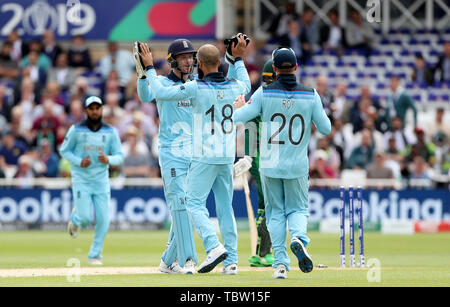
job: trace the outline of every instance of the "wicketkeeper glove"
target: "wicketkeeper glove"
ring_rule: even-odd
[[[235,61],[235,57],[232,54],[232,49],[233,43],[235,47],[238,43],[238,37],[242,35],[244,37],[247,47],[250,42],[250,38],[245,34],[239,33],[229,39],[225,39],[224,42],[224,43],[226,47],[225,61],[230,64],[233,65],[234,65]]]
[[[235,163],[234,168],[234,176],[237,177],[241,176],[242,174],[246,172],[251,168],[252,164],[252,157],[248,156],[244,156],[243,158],[239,159],[239,161]]]
[[[134,60],[135,61],[137,74],[139,79],[145,79],[146,77],[145,70],[145,66],[139,53],[141,52],[140,43],[136,41],[137,42],[134,42],[133,52]]]

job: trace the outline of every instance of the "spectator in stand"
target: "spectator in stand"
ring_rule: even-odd
[[[270,26],[269,31],[272,35],[272,37],[279,37],[285,35],[288,31],[288,25],[289,21],[293,19],[298,20],[300,16],[296,13],[296,3],[293,1],[287,1],[284,7],[280,9],[280,13],[278,15],[274,20]]]
[[[411,166],[411,174],[409,178],[412,179],[431,179],[429,166],[423,157],[419,156],[416,156],[413,161],[412,165]]]
[[[373,118],[374,117],[369,117],[364,120],[363,127],[363,130],[361,130],[358,133],[354,134],[354,144],[358,145],[361,144],[362,135],[362,131],[366,130],[370,131],[371,135],[372,142],[375,150],[380,152],[384,150],[385,149],[385,145],[384,136],[381,132],[375,129],[375,122]]]
[[[80,76],[76,78],[75,83],[72,88],[70,94],[71,96],[75,96],[76,97],[82,101],[85,101],[86,98],[92,94],[89,91],[88,83],[88,79],[85,77]]]
[[[34,141],[34,137],[31,131],[32,122],[27,122],[25,125],[25,121],[22,118],[23,115],[21,106],[16,106],[12,108],[11,113],[10,130],[13,134],[16,139],[17,140],[24,143],[27,147],[31,147]]]
[[[278,37],[277,41],[280,46],[289,47],[294,51],[297,57],[297,62],[306,63],[303,52],[304,44],[304,38],[301,34],[299,25],[299,21],[296,19],[290,19],[288,22],[288,30],[285,34]]]
[[[39,159],[45,166],[39,176],[48,177],[57,177],[59,170],[59,157],[54,151],[49,140],[44,138],[40,140],[39,153]]]
[[[17,62],[21,60],[23,56],[27,55],[29,51],[29,47],[27,43],[23,42],[19,34],[17,29],[13,29],[8,36],[8,40],[7,41],[12,44],[11,54],[10,54],[13,61],[17,61]]]
[[[120,105],[119,97],[119,93],[118,93],[110,92],[112,93],[107,93],[105,96],[105,106],[108,106],[115,114],[117,116],[121,119],[122,119],[126,116],[126,112],[125,111]]]
[[[36,140],[36,144],[39,144],[40,140],[44,138],[48,139],[51,143],[54,150],[56,150],[57,144],[57,131],[61,124],[58,118],[54,114],[54,103],[50,100],[46,100],[43,104],[43,112],[42,116],[38,117],[33,123],[32,131],[35,136]]]
[[[116,114],[113,109],[112,109],[108,106],[104,105],[103,110],[102,120],[106,123],[112,126],[118,130],[120,127],[120,119]]]
[[[374,122],[377,116],[377,115],[375,107],[372,105],[372,101],[370,99],[366,98],[362,98],[360,102],[356,104],[359,108],[351,110],[353,111],[351,115],[351,122],[353,126],[353,133],[357,133],[363,129],[364,127],[364,122],[368,119],[372,119]]]
[[[33,121],[38,118],[43,116],[46,111],[45,102],[49,101],[52,105],[52,112],[55,117],[59,118],[63,118],[66,116],[65,111],[64,100],[60,93],[59,87],[56,82],[49,82],[46,87],[44,91],[42,96],[41,103],[36,105],[33,109],[32,118],[33,116]]]
[[[11,57],[12,44],[9,42],[4,42],[1,48],[0,53],[0,81],[14,82],[19,76],[20,72],[18,62],[13,60]]]
[[[437,174],[446,174],[444,175],[450,174],[450,137],[439,131],[433,138],[433,142],[436,146],[435,151],[436,161],[434,165],[434,168]]]
[[[396,75],[392,75],[390,80],[390,84],[391,94],[388,98],[388,115],[387,113],[388,118],[392,118],[395,116],[399,116],[401,120],[403,125],[405,125],[406,115],[408,109],[411,109],[413,113],[414,123],[414,127],[418,126],[417,125],[417,109],[414,102],[401,85],[399,77]]]
[[[450,123],[444,121],[445,112],[445,108],[443,107],[437,107],[436,110],[435,118],[428,125],[426,131],[427,135],[433,138],[434,137],[439,133],[443,133],[448,137],[450,137]]]
[[[337,178],[336,172],[334,170],[327,162],[327,153],[320,149],[315,151],[312,155],[313,159],[313,161],[310,165],[310,178],[317,179],[328,179]]]
[[[366,169],[373,161],[374,152],[374,148],[372,140],[370,131],[365,128],[362,132],[361,141],[361,145],[354,148],[347,162],[346,168],[353,169]]]
[[[38,40],[33,40],[30,44],[30,52],[21,60],[20,65],[21,67],[25,67],[29,65],[30,61],[29,57],[32,52],[35,52],[37,55],[37,60],[35,64],[36,65],[46,73],[47,73],[51,66],[52,66],[52,62],[50,58],[43,52],[43,48],[42,43]]]
[[[392,119],[391,129],[384,134],[384,148],[388,148],[388,143],[391,138],[395,139],[396,148],[398,152],[405,152],[407,146],[415,143],[416,141],[415,137],[408,131],[403,127],[402,119],[398,115]]]
[[[86,116],[84,110],[82,101],[77,97],[75,96],[71,98],[71,101],[69,107],[69,113],[64,124],[64,126],[69,127],[72,125],[82,121],[86,119]]]
[[[69,66],[75,68],[92,69],[92,65],[91,58],[89,50],[85,44],[84,37],[81,35],[77,35],[73,37],[71,45],[68,52],[68,60]]]
[[[147,145],[143,140],[140,132],[138,127],[137,127],[132,124],[130,124],[127,128],[125,133],[124,136],[125,141],[122,144],[122,149],[124,153],[124,156],[128,156],[133,145],[132,143],[136,138],[136,148],[137,152],[141,155],[149,155],[150,151],[149,152],[149,148]]]
[[[133,113],[134,111],[141,110],[145,113],[144,114],[148,116],[154,120],[157,115],[156,104],[150,103],[142,103],[137,92],[137,88],[134,88],[133,93],[130,100],[129,100],[125,103],[124,108],[127,113]],[[136,84],[138,83],[133,83]]]
[[[1,134],[5,131],[9,129],[9,127],[8,123],[6,119],[3,115],[0,114],[0,134]]]
[[[27,77],[22,80],[20,93],[17,94],[18,100],[15,106],[20,106],[21,120],[21,124],[23,127],[23,129],[30,129],[32,125],[34,118],[33,114],[35,105],[39,101],[40,97],[36,95],[35,86],[33,82],[30,78]]]
[[[133,73],[135,73],[135,63],[133,59],[133,55],[127,50],[120,50],[117,42],[110,41],[108,44],[108,53],[100,60],[99,65],[99,69],[101,73],[104,80],[107,80],[110,72],[113,70],[120,72],[119,77],[119,84],[122,89],[124,89],[130,80]]]
[[[103,88],[102,95],[104,97],[108,96],[110,94],[115,94],[118,100],[118,104],[121,108],[124,105],[125,101],[124,92],[124,88],[121,88],[118,80],[116,71],[111,71],[110,76],[111,77],[107,79]]]
[[[346,97],[347,88],[347,84],[343,82],[342,82],[337,85],[335,90],[334,101],[330,104],[331,115],[333,119],[339,118],[343,116],[344,111],[347,105],[348,105]]]
[[[315,50],[319,49],[320,37],[320,30],[318,21],[315,17],[315,13],[310,7],[306,7],[303,11],[300,18],[300,24],[301,34],[304,39],[303,49],[304,53],[305,62],[310,58]]]
[[[123,174],[127,177],[156,177],[158,173],[157,168],[158,166],[154,164],[150,156],[150,152],[144,153],[139,152],[137,147],[138,133],[138,129],[134,126],[129,126],[127,130],[127,137],[126,137],[129,148],[127,154],[122,165],[122,170]]]
[[[373,117],[375,121],[375,126],[377,130],[384,132],[389,129],[389,120],[386,116],[386,111],[377,98],[372,93],[370,86],[366,84],[362,84],[360,88],[360,97],[359,102],[353,104],[352,108],[350,112],[357,112],[357,109],[362,100],[369,100],[371,105],[371,110]],[[373,114],[373,106],[376,110],[376,114]]]
[[[411,74],[411,80],[420,84],[425,84],[429,86],[432,86],[434,82],[434,73],[432,68],[428,67],[426,62],[422,55],[423,54],[418,53],[415,57],[415,65]]]
[[[340,170],[344,167],[346,161],[349,157],[354,146],[353,134],[348,129],[344,129],[344,123],[341,118],[336,118],[333,122],[331,132],[329,136],[330,140],[331,140],[330,144],[334,146],[339,154],[340,158]]]
[[[0,116],[3,116],[7,122],[10,122],[11,118],[11,108],[6,95],[6,87],[0,84]]]
[[[63,112],[64,112],[65,103],[66,103],[64,96],[61,94],[61,90],[59,84],[55,81],[49,81],[46,85],[45,89],[42,96],[42,101],[49,100],[50,100],[55,103],[58,110],[54,110],[55,115],[59,116]]]
[[[439,73],[439,77],[440,76],[438,80],[445,82],[450,82],[450,41],[446,41],[444,44],[444,51],[443,55],[440,56],[438,61],[435,67],[435,71]]]
[[[385,149],[386,159],[389,160],[393,160],[399,162],[399,163],[403,161],[404,159],[404,153],[402,153],[398,150],[395,137],[391,135],[391,136],[388,140],[388,145],[386,151]]]
[[[43,35],[42,39],[43,43],[43,51],[46,56],[50,59],[53,66],[55,66],[59,54],[63,52],[62,48],[57,44],[56,44],[54,35],[53,31],[49,30],[46,30]]]
[[[75,70],[68,66],[68,57],[67,53],[61,52],[63,53],[58,54],[55,63],[55,67],[50,68],[48,75],[48,82],[57,82],[63,92],[67,92],[70,88],[75,82],[77,76]]]
[[[417,155],[425,159],[425,161],[431,165],[435,162],[435,145],[432,143],[427,143],[425,139],[425,133],[423,129],[417,126],[414,130],[417,142],[407,147],[405,159],[409,162],[412,162]]]
[[[22,142],[17,140],[12,132],[13,131],[8,131],[4,134],[0,148],[0,156],[3,157],[4,161],[6,167],[13,166],[17,166],[18,164],[19,157],[23,155],[27,150],[27,145]]]
[[[47,74],[45,70],[41,67],[39,66],[38,61],[39,57],[38,52],[33,50],[34,51],[30,51],[27,57],[26,65],[23,66],[23,75],[29,75],[32,81],[38,85],[38,88],[41,88],[45,86],[47,78]]]
[[[326,154],[325,163],[332,168],[333,172],[336,176],[338,176],[340,171],[340,167],[341,167],[339,154],[334,145],[330,144],[329,137],[330,136],[324,136],[319,139],[318,139],[316,152],[321,150],[322,151]],[[314,163],[314,154],[313,152],[312,162]]]
[[[337,12],[334,8],[327,14],[331,24],[330,25],[326,24],[323,25],[321,31],[321,44],[324,50],[329,52],[331,51],[335,52],[339,56],[341,56],[343,51],[344,32],[339,23],[339,17]]]
[[[385,157],[383,152],[381,151],[376,151],[375,154],[375,162],[370,166],[369,167],[367,171],[367,178],[370,179],[393,179],[394,175],[392,169],[385,166]]]
[[[331,117],[331,111],[332,113],[331,107],[334,102],[334,98],[333,94],[331,90],[328,86],[327,79],[324,75],[318,75],[316,79],[316,90],[320,97],[325,111],[328,116]]]
[[[18,183],[19,188],[32,188],[32,180],[37,177],[32,167],[33,163],[33,160],[31,156],[27,155],[22,155],[18,160],[18,167],[17,171],[14,176],[14,177]]]
[[[363,21],[360,14],[356,9],[352,9],[350,15],[350,19],[347,23],[345,34],[346,43],[348,47],[354,49],[358,49],[362,51],[366,57],[370,56],[372,48],[375,38],[375,34],[373,29],[371,25]]]
[[[141,110],[137,110],[122,119],[121,128],[119,131],[119,135],[123,135],[127,128],[131,125],[135,126],[138,130],[138,138],[144,141],[148,148],[151,148],[152,144],[153,138],[157,133],[157,127],[152,118],[145,115]]]

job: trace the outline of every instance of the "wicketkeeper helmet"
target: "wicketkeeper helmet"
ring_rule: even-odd
[[[195,66],[197,61],[196,60],[196,55],[197,53],[193,45],[189,40],[185,39],[175,39],[169,46],[168,50],[168,54],[166,58],[172,68],[178,69],[178,64],[175,57],[180,54],[193,53],[194,58],[194,62],[193,66]]]

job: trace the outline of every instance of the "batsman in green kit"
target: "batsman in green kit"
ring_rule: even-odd
[[[271,244],[270,235],[266,225],[265,209],[264,198],[259,169],[259,160],[260,152],[259,147],[260,129],[259,125],[261,122],[261,116],[258,117],[250,121],[256,128],[256,152],[251,152],[254,148],[250,148],[249,139],[250,139],[249,135],[250,131],[248,129],[245,131],[246,135],[245,154],[254,157],[252,161],[252,166],[249,171],[251,174],[257,185],[258,199],[258,211],[256,219],[256,222],[258,234],[258,241],[256,251],[257,256],[250,256],[249,259],[250,265],[254,267],[268,267],[273,265],[274,258],[271,252]],[[272,66],[274,62],[270,59],[264,65],[262,73],[262,80],[266,85],[270,84],[276,80],[276,75]]]

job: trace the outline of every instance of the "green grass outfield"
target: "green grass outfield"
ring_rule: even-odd
[[[206,274],[184,275],[169,275],[156,272],[168,235],[168,231],[128,232],[111,231],[105,240],[103,269],[110,267],[120,268],[126,270],[133,267],[152,270],[150,274],[127,274],[107,275],[81,275],[80,282],[69,282],[66,276],[14,277],[0,277],[0,286],[158,286],[229,287],[328,286],[450,286],[450,234],[417,234],[409,236],[393,235],[385,235],[371,232],[365,234],[366,263],[372,258],[378,259],[381,266],[379,273],[380,282],[369,282],[367,276],[376,278],[377,271],[373,269],[339,269],[339,236],[314,232],[310,233],[311,243],[308,250],[315,264],[326,264],[328,269],[317,269],[306,275],[298,269],[296,259],[291,252],[291,269],[286,280],[275,280],[271,279],[272,269],[254,270],[249,267],[248,258],[250,250],[249,245],[249,232],[239,231],[239,265],[241,270],[237,276],[224,276],[216,272]],[[16,232],[0,232],[0,276],[5,272],[16,272],[10,270],[33,268],[36,274],[46,268],[67,268],[68,259],[75,258],[80,260],[81,268],[89,267],[87,261],[87,255],[93,235],[92,231],[81,232],[77,239],[71,239],[66,232],[34,231],[20,231]],[[204,249],[198,237],[195,238],[200,262],[205,259]],[[347,263],[349,263],[348,248],[347,244]]]

